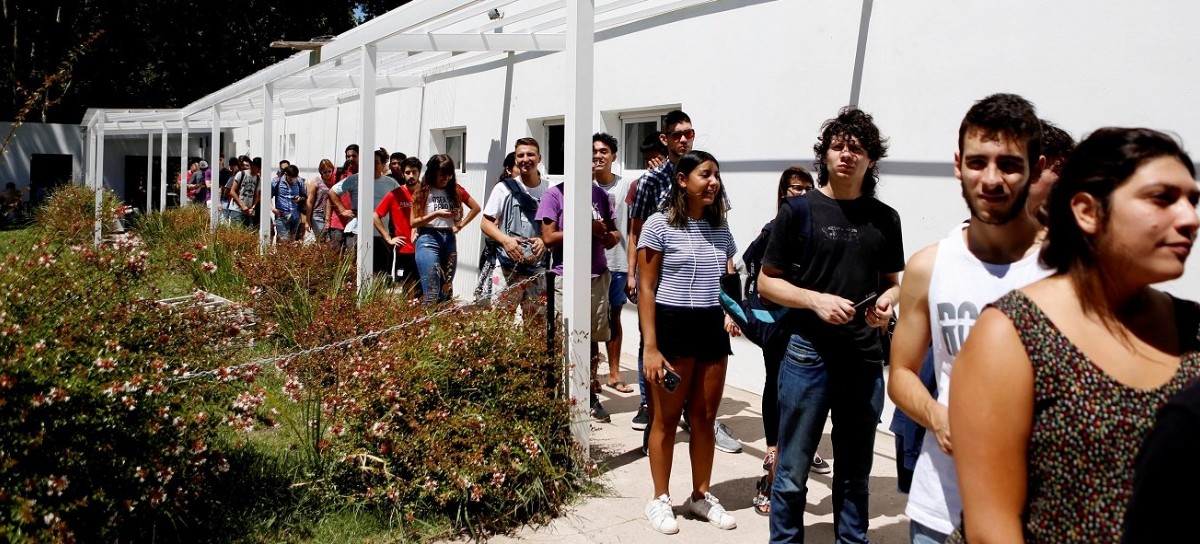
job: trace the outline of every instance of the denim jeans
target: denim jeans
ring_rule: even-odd
[[[300,225],[300,219],[298,215],[290,218],[281,216],[274,218],[277,239],[283,241],[294,241]]]
[[[420,228],[415,243],[415,258],[423,293],[422,301],[426,304],[432,304],[449,300],[450,293],[448,288],[444,293],[442,287],[453,279],[456,266],[456,237],[453,231],[429,228]]]
[[[794,334],[789,339],[778,375],[779,430],[778,437],[778,465],[771,492],[770,543],[803,542],[804,520],[809,466],[820,440],[827,416],[832,415],[833,427],[831,438],[835,463],[831,481],[836,537],[838,543],[867,543],[869,490],[868,482],[873,460],[876,429],[883,406],[884,385],[881,365],[850,359],[831,361],[825,359],[805,337]]]
[[[910,521],[910,540],[911,544],[944,544],[950,535],[941,533],[914,521]]]

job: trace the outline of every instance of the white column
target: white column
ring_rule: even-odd
[[[168,184],[168,134],[165,122],[161,134],[160,159],[160,188],[159,209],[160,213],[166,210],[167,200],[166,196]]]
[[[225,167],[220,160],[221,147],[220,142],[220,125],[219,106],[214,105],[211,112],[210,157],[209,163],[211,175],[209,191],[210,232],[216,233],[219,218],[220,192],[219,181],[220,174]]]
[[[181,208],[187,205],[186,189],[188,170],[189,152],[188,154],[189,126],[188,119],[184,116],[182,119],[181,145],[179,186],[178,191],[179,207]]]
[[[90,188],[95,186],[95,163],[96,145],[95,130],[96,124],[94,118],[92,123],[88,125],[85,143],[85,159],[86,163],[84,181],[85,186]]]
[[[94,161],[95,167],[95,217],[93,242],[97,247],[102,240],[103,219],[101,215],[103,198],[105,186],[104,179],[104,138],[103,123],[107,121],[104,113],[98,113],[98,121],[94,127],[96,133],[95,140],[95,157]]]
[[[259,219],[260,251],[265,251],[270,243],[270,238],[273,202],[270,196],[270,185],[276,166],[272,157],[273,143],[273,86],[268,84],[263,86],[262,95],[263,102],[262,119],[262,138],[261,149],[263,150],[261,158],[262,166],[259,187],[260,194]]]
[[[590,444],[588,415],[590,391],[590,306],[591,234],[590,223],[592,218],[590,140],[592,122],[594,61],[594,0],[567,1],[567,31],[566,56],[568,88],[565,127],[565,159],[566,165],[564,225],[564,308],[569,384],[569,395],[575,400],[571,425],[572,434],[584,454],[590,456]]]
[[[144,183],[144,187],[146,194],[144,213],[148,215],[153,209],[153,199],[152,201],[153,189],[152,179],[153,173],[153,153],[154,133],[151,132],[147,134],[148,141],[147,154],[146,173]]]
[[[372,215],[374,207],[374,178],[375,127],[376,71],[377,50],[374,45],[365,45],[360,47],[362,59],[361,73],[360,104],[361,133],[359,141],[359,174],[357,212],[358,221],[357,236],[357,283],[360,294],[364,290],[371,278],[373,267],[373,237]]]

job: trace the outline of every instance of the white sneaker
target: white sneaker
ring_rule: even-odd
[[[673,534],[678,533],[679,528],[673,512],[670,499],[668,495],[664,494],[648,502],[645,508],[645,513],[653,528],[658,531],[665,534]]]
[[[704,498],[699,500],[693,500],[690,495],[684,506],[686,511],[696,517],[708,520],[710,524],[720,529],[727,530],[736,528],[736,522],[732,515],[727,512],[720,504],[718,500],[710,492],[705,492]]]

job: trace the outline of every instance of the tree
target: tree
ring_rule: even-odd
[[[127,0],[118,3],[104,0],[0,0],[0,60],[8,69],[1,71],[0,119],[18,120],[18,114],[28,105],[30,89],[38,89],[70,59],[74,59],[69,76],[53,80],[42,97],[28,112],[32,121],[78,123],[87,107],[126,108],[178,108],[295,53],[268,48],[273,40],[303,40],[345,32],[355,24],[351,14],[358,5],[370,16],[401,6],[410,0],[236,0],[211,0],[201,3],[177,0]]]

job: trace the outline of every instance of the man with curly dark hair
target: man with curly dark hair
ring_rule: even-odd
[[[789,335],[778,375],[779,408],[778,461],[771,494],[770,517],[771,542],[803,542],[808,470],[830,412],[834,420],[832,498],[837,542],[868,542],[868,479],[872,467],[875,431],[882,410],[884,390],[882,329],[887,327],[897,299],[899,274],[905,265],[898,212],[873,197],[878,180],[877,161],[886,155],[887,145],[870,115],[854,107],[846,107],[822,126],[822,134],[814,147],[819,188],[781,206],[767,245],[758,282],[762,297],[791,308],[782,324]]]

